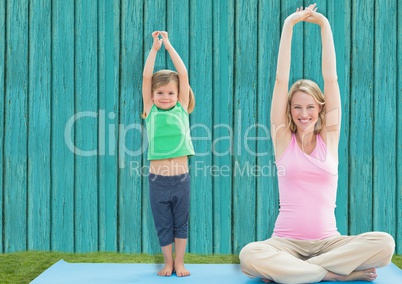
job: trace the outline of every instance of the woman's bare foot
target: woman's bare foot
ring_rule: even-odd
[[[332,272],[328,272],[326,276],[324,277],[323,281],[354,281],[359,280],[366,281],[370,281],[370,282],[375,280],[377,276],[375,268],[369,268],[371,269],[361,270],[357,270],[348,275],[342,275],[336,274]]]
[[[158,275],[161,276],[171,276],[171,275],[173,271],[173,263],[167,262],[169,263],[165,263],[164,267],[158,272]]]
[[[353,271],[350,275],[346,276],[346,280],[344,281],[353,281],[357,280],[370,281],[374,281],[377,277],[376,270],[375,268],[371,268],[369,269],[357,271]]]
[[[183,277],[191,275],[190,274],[190,272],[184,267],[184,263],[180,263],[176,262],[174,264],[174,270],[176,271],[176,275],[179,277]]]

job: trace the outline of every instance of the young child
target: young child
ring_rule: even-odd
[[[157,274],[161,276],[170,276],[174,270],[178,277],[189,276],[190,272],[184,267],[184,257],[187,240],[187,229],[190,193],[190,180],[187,157],[195,154],[190,136],[189,121],[189,115],[195,107],[194,96],[189,84],[187,70],[182,60],[169,41],[167,32],[161,31],[152,32],[153,45],[145,64],[143,75],[143,101],[144,109],[143,118],[145,118],[149,144],[148,151],[148,160],[150,160],[149,183],[151,209],[160,244],[163,252],[165,265]],[[177,71],[163,70],[153,73],[156,54],[163,44],[169,54]],[[173,241],[175,245],[175,258],[173,261],[172,248]]]

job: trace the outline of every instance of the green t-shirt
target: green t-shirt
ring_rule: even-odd
[[[177,157],[193,155],[195,154],[190,134],[189,121],[189,115],[183,108],[179,102],[171,109],[165,110],[157,108],[155,104],[152,107],[149,114],[145,119],[148,138],[148,160],[156,160]]]

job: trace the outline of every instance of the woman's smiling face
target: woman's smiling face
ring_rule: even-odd
[[[294,122],[299,130],[304,131],[307,127],[313,123],[313,126],[317,122],[319,115],[319,111],[320,113],[322,107],[318,104],[312,96],[301,91],[297,91],[293,96],[291,102],[291,114],[293,122]]]

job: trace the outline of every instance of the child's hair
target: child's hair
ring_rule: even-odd
[[[319,113],[318,120],[314,127],[314,133],[316,134],[320,133],[321,129],[325,124],[325,100],[324,96],[319,87],[315,82],[306,79],[302,79],[295,82],[291,87],[288,94],[287,114],[288,126],[290,130],[294,133],[297,129],[296,125],[293,120],[291,114],[291,102],[293,97],[296,92],[300,91],[307,94],[312,96],[317,103],[323,107]]]
[[[180,92],[180,85],[178,73],[174,71],[170,70],[161,70],[153,74],[152,79],[152,85],[151,89],[152,95],[153,97],[153,92],[160,87],[168,84],[172,81],[176,82],[178,89],[179,94]],[[189,87],[189,103],[187,109],[187,113],[191,113],[194,109],[195,105],[195,99],[194,94],[190,86]],[[143,119],[146,115],[145,110],[142,115]]]

